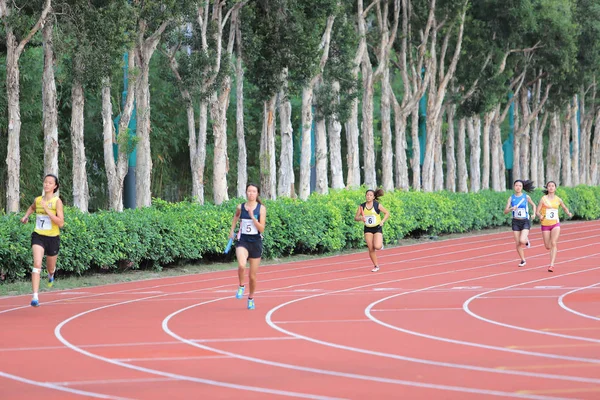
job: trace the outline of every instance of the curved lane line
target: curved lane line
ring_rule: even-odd
[[[472,302],[482,296],[492,293],[528,284],[540,282],[589,271],[598,270],[600,267],[596,267],[590,269],[568,273],[563,273],[552,277],[539,279],[508,286],[501,288],[488,291],[473,296],[463,303],[463,310],[468,314],[475,318],[488,323],[516,330],[568,339],[596,343],[600,343],[600,339],[550,332],[509,324],[487,318],[484,317],[472,311],[469,307]],[[588,258],[591,256],[581,257],[573,260]],[[600,363],[600,359],[595,362]]]
[[[14,380],[23,383],[31,385],[36,386],[67,392],[73,394],[90,397],[102,399],[119,400],[129,400],[131,399],[120,397],[106,395],[99,393],[92,392],[65,387],[51,383],[35,381],[18,376],[10,374],[0,371],[0,376],[5,378]]]
[[[580,288],[575,289],[564,294],[559,297],[558,300],[559,305],[564,309],[569,312],[585,318],[600,321],[600,317],[597,317],[579,312],[569,307],[564,304],[564,298],[569,295],[576,292],[596,287],[596,286],[600,285],[600,282],[586,287]]]

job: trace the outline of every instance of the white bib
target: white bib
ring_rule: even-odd
[[[376,216],[372,215],[368,215],[370,216],[365,216],[365,225],[368,227],[372,227],[376,226],[376,222],[377,220]]]
[[[527,210],[524,208],[518,208],[517,210],[513,211],[513,217],[516,218],[527,218]]]
[[[52,229],[52,225],[50,217],[46,215],[37,215],[36,218],[36,229],[41,230],[48,231]]]
[[[259,234],[258,230],[254,223],[251,219],[242,219],[241,222],[241,228],[240,230],[241,234],[250,235],[255,235]]]
[[[558,209],[548,208],[547,207],[545,215],[545,219],[553,220],[557,220],[558,222]]]

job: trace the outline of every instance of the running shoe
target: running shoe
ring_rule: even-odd
[[[235,297],[238,299],[244,298],[243,297],[245,289],[245,286],[239,286]]]
[[[51,288],[53,286],[54,280],[54,274],[50,275],[49,273],[48,276],[48,280],[47,287]]]
[[[372,270],[370,271],[373,272],[378,272],[380,268],[378,267],[380,266],[374,266]]]
[[[531,246],[530,242],[528,239],[526,246],[526,248],[530,248]]]
[[[247,306],[248,310],[254,310],[255,308],[255,304],[254,299],[248,299],[248,303]]]
[[[517,266],[522,267],[526,265],[526,261],[524,260],[522,260],[519,264],[519,265]]]
[[[33,307],[38,307],[39,305],[39,300],[37,299],[32,299],[30,305]]]
[[[549,266],[548,268],[548,272],[555,272],[553,270],[553,266]]]

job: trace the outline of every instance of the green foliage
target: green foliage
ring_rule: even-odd
[[[152,207],[125,211],[121,213],[105,211],[87,214],[70,207],[65,207],[65,225],[61,233],[61,250],[57,265],[62,271],[77,274],[101,270],[121,270],[127,268],[160,268],[179,261],[195,261],[231,257],[223,254],[235,208],[243,199],[234,199],[219,206],[186,202],[172,203],[155,199]],[[264,235],[264,258],[272,258],[295,254],[320,253],[364,246],[362,223],[353,220],[358,206],[364,199],[364,190],[338,190],[326,195],[312,194],[307,201],[286,198],[263,202],[267,209],[267,225]],[[384,194],[380,201],[392,214],[384,228],[384,241],[390,245],[405,237],[460,232],[508,225],[511,215],[502,213],[510,192],[451,193],[447,192],[426,193],[397,191]],[[31,263],[30,238],[33,224],[22,225],[18,215],[0,215],[0,271],[9,280],[27,277]],[[559,188],[557,193],[577,218],[589,220],[600,218],[600,187],[582,186],[572,188]],[[543,194],[538,190],[530,196],[537,203]]]

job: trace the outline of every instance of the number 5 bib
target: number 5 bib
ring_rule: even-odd
[[[242,219],[241,222],[241,233],[247,235],[256,235],[259,233],[258,230],[251,219]]]

